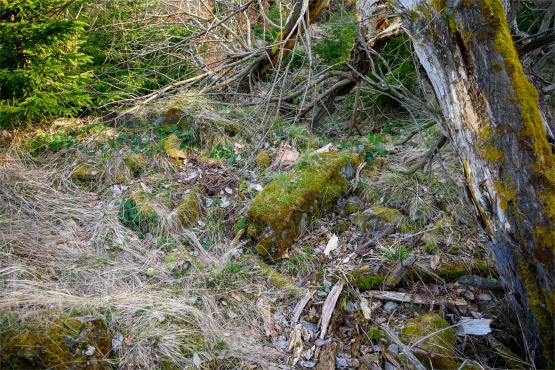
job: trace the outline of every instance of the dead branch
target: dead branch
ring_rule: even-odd
[[[440,137],[428,152],[418,159],[417,162],[406,171],[404,173],[408,174],[412,174],[424,168],[434,157],[440,150],[448,141],[448,139],[445,135],[441,135]]]

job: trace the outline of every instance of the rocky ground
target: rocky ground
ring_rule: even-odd
[[[4,133],[0,177],[0,309],[2,313],[0,359],[1,368],[225,368],[372,369],[417,368],[526,368],[525,353],[518,353],[519,332],[506,305],[487,251],[487,240],[465,196],[459,163],[448,150],[429,167],[410,175],[405,170],[425,152],[434,131],[416,136],[403,146],[394,143],[411,129],[395,120],[379,133],[361,137],[319,135],[280,119],[265,120],[254,110],[217,105],[200,98],[182,96],[102,123],[98,119],[59,120],[47,129],[35,129],[15,135]]]

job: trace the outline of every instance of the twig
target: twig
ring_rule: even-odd
[[[381,329],[391,341],[395,343],[411,362],[415,366],[416,370],[424,370],[426,369],[420,361],[416,357],[412,352],[410,348],[401,341],[398,337],[387,325],[381,324],[380,327]]]
[[[419,159],[418,158],[417,162],[403,173],[407,174],[412,174],[424,168],[428,162],[430,162],[439,151],[448,141],[447,137],[445,135],[441,135],[441,136],[436,142],[430,150]]]

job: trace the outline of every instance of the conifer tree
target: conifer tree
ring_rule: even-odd
[[[66,12],[72,1],[64,0],[0,0],[0,127],[39,121],[52,116],[68,116],[77,114],[82,108],[90,104],[90,98],[85,89],[92,74],[84,69],[92,60],[78,49],[84,38],[85,23],[67,17]]]

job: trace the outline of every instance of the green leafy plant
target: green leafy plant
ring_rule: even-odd
[[[384,139],[382,135],[370,133],[367,137],[368,142],[368,146],[365,153],[365,158],[368,163],[372,162],[379,156],[383,156],[387,154],[387,152],[383,145]]]
[[[385,250],[382,255],[384,259],[392,261],[402,261],[408,257],[412,251],[413,250],[409,248],[401,245],[396,245],[391,249]]]
[[[42,132],[37,134],[34,139],[24,146],[25,149],[28,149],[32,156],[36,156],[48,150],[53,151],[57,151],[62,149],[71,147],[77,143],[77,140],[73,137],[67,134],[63,131],[59,130],[59,131],[52,133],[46,133]]]
[[[218,159],[226,159],[230,160],[233,164],[236,160],[236,155],[234,151],[229,147],[223,144],[216,144],[211,150],[209,154],[210,159],[211,158]]]

